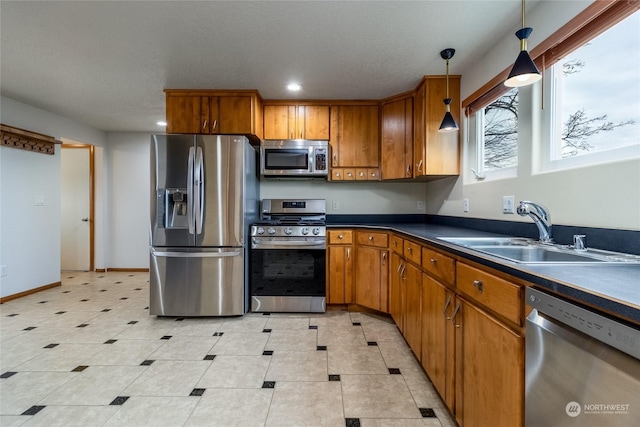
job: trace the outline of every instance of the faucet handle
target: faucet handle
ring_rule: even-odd
[[[586,235],[582,234],[583,235],[573,235],[573,245],[575,250],[580,251],[586,251],[587,249],[586,239]]]

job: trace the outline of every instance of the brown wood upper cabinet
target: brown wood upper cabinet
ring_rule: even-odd
[[[438,131],[446,110],[443,101],[446,97],[446,76],[425,76],[417,88],[414,94],[413,133],[414,131],[413,177],[459,175],[459,137],[460,131],[442,133]],[[460,76],[453,76],[449,75],[449,96],[452,100],[451,105],[451,113],[460,127]]]
[[[262,139],[262,110],[261,99],[257,91],[235,91],[179,90],[167,89],[166,94],[166,109],[167,133],[222,134],[240,134],[255,135]]]
[[[337,105],[331,106],[330,119],[330,142],[332,150],[331,167],[336,168],[379,168],[379,112],[378,103],[370,105]]]
[[[284,105],[280,104],[274,105],[264,105],[264,139],[308,139],[329,140],[329,115],[330,107],[327,105]]]
[[[400,97],[385,101],[382,106],[382,121],[381,158],[382,168],[381,172],[383,180],[406,178],[413,178],[413,95],[409,94]]]

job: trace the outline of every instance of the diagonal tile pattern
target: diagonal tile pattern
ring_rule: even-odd
[[[247,426],[365,426],[427,426],[452,427],[456,425],[394,324],[385,316],[335,309],[323,314],[250,313],[244,316],[220,318],[159,318],[148,315],[148,273],[111,272],[107,273],[62,272],[62,286],[4,303],[0,307],[0,426],[11,426]]]

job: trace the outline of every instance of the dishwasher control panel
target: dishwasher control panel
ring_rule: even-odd
[[[640,330],[581,307],[545,292],[531,288],[526,288],[526,304],[537,310],[540,315],[552,318],[572,328],[577,330],[640,360]]]

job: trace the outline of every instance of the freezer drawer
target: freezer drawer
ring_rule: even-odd
[[[243,315],[247,310],[247,292],[245,282],[244,248],[217,248],[213,249],[197,248],[152,248],[150,256],[150,314],[161,316],[216,316]]]

